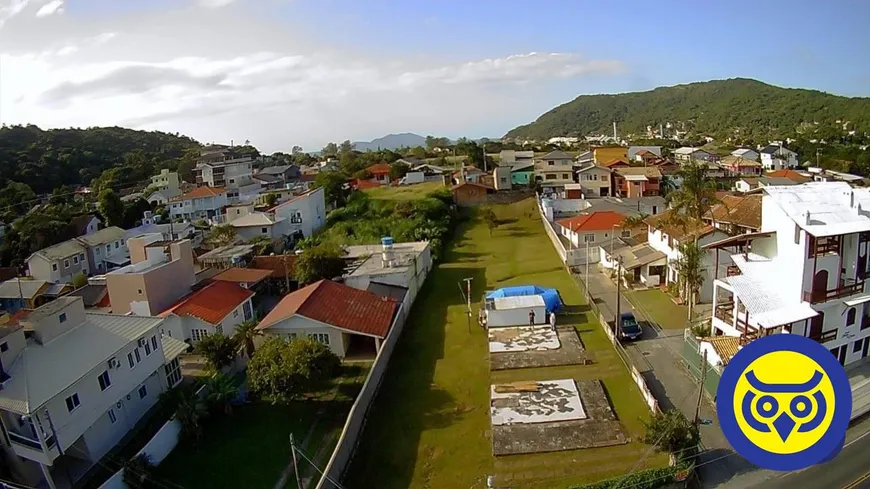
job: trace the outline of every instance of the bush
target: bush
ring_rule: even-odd
[[[688,420],[679,409],[673,409],[657,413],[648,421],[644,421],[646,432],[641,441],[650,445],[654,445],[658,451],[679,455],[697,447],[700,441],[700,437],[697,425]]]
[[[326,346],[308,339],[297,339],[289,341],[274,336],[266,339],[254,355],[248,366],[248,378],[251,389],[264,398],[274,402],[291,400],[305,393],[314,391],[333,378],[340,368],[340,359]]]
[[[70,283],[76,288],[84,287],[88,284],[88,280],[84,273],[79,273],[73,276]]]
[[[143,453],[131,459],[124,464],[123,482],[129,489],[147,489],[159,487],[154,479],[155,465],[153,464],[149,455]]]
[[[710,322],[705,321],[705,322],[693,324],[690,328],[692,333],[695,337],[701,337],[703,338],[711,336],[711,326]]]
[[[671,467],[649,469],[618,477],[580,486],[572,486],[568,489],[615,489],[619,488],[626,489],[657,489],[678,481],[678,474],[681,476],[679,480],[684,480],[692,470],[692,464],[681,463]]]
[[[212,334],[203,338],[196,344],[196,351],[206,357],[210,367],[216,371],[218,371],[224,367],[230,365],[234,361],[236,353],[238,349],[238,344],[234,338],[226,336],[222,334]]]

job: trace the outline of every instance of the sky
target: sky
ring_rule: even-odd
[[[329,141],[368,140],[390,133],[406,132],[447,137],[496,137],[581,94],[641,91],[659,86],[744,76],[780,86],[810,88],[848,96],[870,96],[870,2],[831,0],[822,4],[805,0],[731,0],[726,2],[650,1],[387,0],[0,0],[0,123],[38,125],[43,128],[117,125],[186,134],[206,144],[249,141],[263,152],[288,151],[295,145],[316,151]]]

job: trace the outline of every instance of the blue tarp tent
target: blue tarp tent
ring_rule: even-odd
[[[545,303],[547,312],[556,312],[561,308],[562,302],[556,289],[548,289],[532,285],[526,285],[524,286],[517,286],[501,288],[487,294],[485,298],[489,299],[518,296],[537,295],[541,295]]]

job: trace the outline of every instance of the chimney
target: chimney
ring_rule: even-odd
[[[395,265],[394,264],[393,238],[388,236],[381,239],[382,247],[382,260],[383,268],[389,268]]]

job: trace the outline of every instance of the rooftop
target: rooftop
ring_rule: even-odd
[[[680,239],[698,234],[701,236],[714,232],[715,228],[700,221],[691,222],[687,222],[683,225],[672,220],[673,215],[673,211],[667,211],[653,216],[647,217],[644,221],[654,229],[660,230],[674,239]]]
[[[82,236],[78,238],[82,243],[90,247],[100,246],[120,240],[124,239],[126,235],[126,230],[116,226],[106,227],[91,234]]]
[[[102,307],[106,307],[110,306],[108,291],[107,286],[105,285],[88,284],[69,293],[67,296],[82,297],[85,308]]]
[[[765,195],[775,203],[799,226],[813,236],[820,237],[870,231],[870,189],[854,189],[844,182],[811,182],[800,185],[764,187]]]
[[[283,220],[284,219],[275,219],[264,213],[260,212],[254,212],[241,217],[228,223],[234,227],[250,227],[254,226],[258,227],[267,226],[271,226]]]
[[[252,254],[254,249],[254,245],[227,245],[207,252],[197,257],[201,263],[219,262],[232,260],[237,257],[243,257]]]
[[[260,170],[256,175],[278,175],[282,174],[288,170],[293,167],[290,165],[276,165],[278,166],[267,167]]]
[[[9,299],[17,299],[21,297],[28,300],[34,299],[48,282],[42,280],[22,278],[14,278],[0,283],[0,298]]]
[[[214,276],[213,280],[228,282],[239,283],[255,284],[272,275],[272,271],[253,268],[246,268],[232,267]]]
[[[770,328],[815,317],[818,313],[807,303],[799,300],[790,300],[783,295],[775,282],[775,276],[749,275],[744,274],[727,277],[724,280],[733,290],[750,315],[750,320],[756,321],[759,326]]]
[[[0,408],[23,414],[35,412],[41,406],[92,370],[117,354],[122,348],[146,334],[162,322],[161,318],[130,316],[122,316],[87,313],[84,322],[73,326],[67,331],[44,344],[29,342],[18,358],[8,369],[11,378],[0,393]],[[31,321],[38,309],[29,314]]]
[[[722,361],[722,365],[727,365],[739,349],[740,337],[723,335],[712,337],[702,338],[701,341],[710,343],[713,348]]]
[[[653,263],[658,260],[663,260],[667,258],[663,252],[656,250],[646,243],[642,243],[632,247],[624,249],[614,255],[623,259],[623,266],[625,270],[632,270],[637,267]]]
[[[548,153],[538,158],[544,160],[566,159],[573,160],[574,156],[568,153],[559,150],[555,150]]]
[[[625,220],[626,216],[613,211],[598,211],[590,213],[578,215],[570,218],[557,221],[557,223],[570,230],[575,232],[584,231],[603,231],[610,230],[615,227],[619,227]]]
[[[278,304],[258,325],[258,329],[265,329],[292,316],[297,315],[348,331],[382,338],[386,336],[392,324],[398,305],[396,301],[378,296],[370,292],[353,288],[327,280],[321,280],[285,296]]]
[[[273,256],[254,256],[248,268],[270,271],[272,278],[279,278],[283,279],[289,276],[292,280],[295,272],[296,255],[277,255]]]
[[[216,187],[202,186],[203,187],[198,187],[184,194],[179,198],[182,200],[188,200],[197,198],[212,197],[220,195],[226,192],[224,188],[220,187]]]
[[[795,182],[800,183],[805,183],[810,181],[810,177],[802,174],[796,171],[788,169],[784,169],[775,171],[766,174],[767,177],[774,177],[787,178]]]
[[[725,157],[720,160],[720,164],[722,165],[734,167],[760,167],[761,164],[753,160],[747,159],[740,156],[730,155]]]
[[[366,168],[367,171],[373,174],[379,174],[390,173],[391,169],[390,165],[386,163],[377,163]]]
[[[710,211],[709,216],[714,220],[720,222],[734,224],[754,229],[761,229],[762,195],[755,195],[737,196],[729,195],[723,196],[717,204]]]
[[[394,243],[392,247],[392,266],[388,267],[384,266],[382,254],[383,250],[382,245],[356,245],[343,247],[345,254],[344,258],[350,262],[346,270],[345,276],[380,275],[398,273],[414,265],[419,256],[428,248],[429,243],[425,241],[416,242]]]
[[[764,186],[786,186],[797,185],[800,183],[785,177],[757,177],[756,181]]]
[[[159,314],[162,318],[172,313],[178,316],[192,316],[213,325],[217,325],[234,310],[255,294],[254,293],[231,282],[221,281],[215,281],[183,297],[171,307]]]
[[[85,248],[79,241],[72,239],[42,249],[34,253],[34,255],[38,255],[50,261],[58,260],[70,257],[77,254],[86,252]]]
[[[632,176],[643,176],[649,178],[661,178],[662,175],[659,169],[655,167],[620,167],[612,169],[614,172],[625,177]]]

